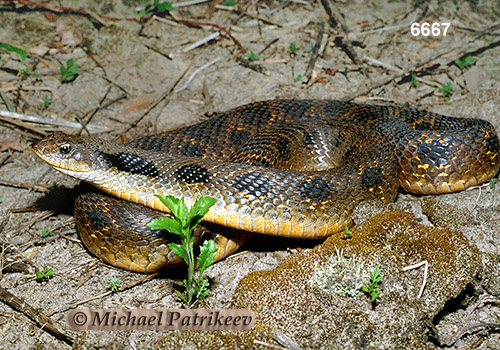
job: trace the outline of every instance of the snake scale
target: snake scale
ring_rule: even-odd
[[[245,105],[215,115],[201,123],[177,129],[158,136],[150,136],[122,145],[92,137],[79,137],[56,133],[32,145],[33,152],[57,170],[89,183],[119,199],[96,194],[86,194],[76,201],[75,217],[83,241],[90,251],[110,264],[134,271],[153,272],[180,261],[165,245],[175,239],[172,234],[150,230],[144,224],[168,211],[154,195],[161,194],[183,197],[189,207],[201,196],[212,196],[218,200],[204,218],[204,226],[197,230],[196,237],[200,240],[207,236],[215,239],[219,249],[216,259],[220,259],[234,251],[249,238],[249,232],[301,238],[319,238],[329,236],[351,225],[350,213],[360,201],[392,202],[400,189],[411,193],[430,194],[455,192],[483,183],[495,175],[499,168],[499,141],[495,130],[491,124],[483,120],[450,117],[416,109],[393,106],[358,104],[332,100],[270,100]]]

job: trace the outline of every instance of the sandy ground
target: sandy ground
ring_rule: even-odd
[[[54,121],[83,122],[104,138],[126,140],[199,121],[205,114],[228,109],[249,102],[273,98],[342,98],[359,102],[404,104],[450,115],[487,119],[500,131],[500,3],[494,0],[464,1],[325,1],[335,6],[333,13],[344,22],[335,26],[320,1],[237,1],[237,7],[215,6],[215,2],[175,7],[171,13],[175,18],[216,24],[228,30],[240,44],[259,55],[256,62],[241,62],[242,54],[235,40],[213,27],[168,23],[159,17],[141,24],[132,21],[97,18],[97,14],[120,18],[134,18],[136,3],[128,0],[119,1],[64,1],[64,6],[87,11],[89,16],[36,6],[0,5],[0,42],[23,48],[28,54],[25,64],[30,74],[18,75],[22,67],[18,56],[0,50],[0,109],[44,117]],[[0,117],[0,197],[2,260],[1,287],[49,317],[51,322],[68,337],[79,339],[75,348],[140,349],[155,347],[164,334],[156,331],[89,332],[85,334],[69,329],[65,321],[66,312],[74,307],[97,308],[176,308],[180,306],[172,287],[180,283],[179,277],[165,276],[145,281],[124,291],[109,294],[109,278],[120,278],[125,286],[146,276],[111,268],[92,256],[82,247],[74,226],[72,207],[77,182],[52,170],[29,150],[28,144],[55,129],[77,134],[78,128]],[[238,280],[251,271],[274,269],[286,256],[319,243],[260,238],[245,253],[216,264],[207,271],[213,286],[208,302],[214,308],[229,307]],[[457,227],[489,258],[494,259],[499,256],[500,240],[498,218],[500,214],[499,185],[438,197],[467,219]],[[24,314],[0,302],[0,347],[16,349],[68,349],[69,345],[43,330]],[[490,321],[500,314],[498,306],[499,288],[494,283],[487,293],[494,300],[483,313],[473,319],[467,309],[473,302],[441,313],[439,329],[447,335],[453,335],[474,321]],[[412,36],[410,27],[413,22],[451,23],[446,36]],[[462,339],[469,348],[500,348],[498,334],[484,330],[479,334]],[[400,194],[396,206],[414,213],[427,223],[438,224],[421,212],[421,198]],[[59,67],[71,58],[80,66],[76,80],[61,84]],[[477,58],[473,66],[461,70],[453,61],[468,55]],[[45,267],[53,269],[53,277],[39,283],[32,275]],[[450,81],[454,90],[447,100],[438,88]],[[310,73],[306,73],[317,43],[320,47]],[[218,36],[194,48],[189,46],[214,33]],[[438,342],[430,337],[426,346],[439,349]],[[410,83],[411,72],[417,72],[417,87]],[[45,228],[54,234],[46,238],[40,237]],[[292,54],[290,47],[294,41],[297,49]],[[46,98],[52,101],[47,107],[43,105]],[[479,292],[470,295],[475,302]]]

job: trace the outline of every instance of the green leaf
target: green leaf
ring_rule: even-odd
[[[216,244],[213,240],[208,240],[203,243],[203,244],[200,249],[200,253],[197,259],[200,272],[200,276],[206,268],[212,264],[213,264],[215,256],[218,250]]]
[[[375,301],[378,297],[380,292],[380,290],[376,288],[375,288],[371,291],[370,296],[371,294],[371,301]]]
[[[111,278],[105,282],[111,284],[111,291],[116,291],[121,283],[123,281],[117,278]]]
[[[412,73],[411,76],[411,84],[415,87],[417,87],[417,84],[416,73]]]
[[[181,300],[182,302],[187,303],[187,301],[183,294],[179,291],[177,290],[174,292],[176,292],[178,296]],[[187,281],[185,280],[184,280],[185,282]]]
[[[470,66],[476,62],[476,58],[472,56],[471,57],[470,55],[465,57],[464,62],[466,67],[469,66]]]
[[[173,243],[169,243],[168,246],[172,251],[179,256],[189,265],[189,257],[188,252],[184,246],[177,244]]]
[[[498,180],[499,179],[490,179],[489,184],[490,189],[493,189]],[[0,197],[1,199],[1,195]]]
[[[1,48],[9,52],[13,53],[17,55],[21,58],[21,64],[23,64],[23,66],[27,56],[27,55],[26,51],[20,48],[5,43],[1,43],[0,45],[0,49]]]
[[[51,236],[54,234],[46,228],[45,227],[41,235],[42,238],[47,238],[45,237]]]
[[[457,59],[454,61],[461,70],[472,65],[476,62],[476,58],[472,56],[468,55],[463,60]]]
[[[209,292],[209,282],[207,278],[205,278],[196,285],[194,290],[196,295],[195,294],[195,298],[199,300],[203,299],[207,297]]]
[[[453,91],[453,87],[450,81],[446,83],[442,84],[441,88],[438,89],[438,92],[441,92],[443,96],[444,99],[448,101],[449,99],[448,95]]]
[[[203,217],[207,214],[210,209],[217,201],[215,198],[209,197],[200,197],[194,204],[192,208],[191,208],[189,212],[187,221],[191,230],[195,228],[201,221]]]
[[[249,50],[241,57],[246,58],[253,62],[259,60],[259,55],[255,53],[251,50]]]
[[[236,1],[234,0],[227,0],[223,2],[222,5],[225,6],[234,6],[236,5]]]
[[[63,64],[60,68],[61,78],[62,83],[63,82],[68,82],[74,80],[78,71],[79,67],[76,63],[75,65],[73,58],[69,59],[68,59],[66,63],[66,68]]]
[[[168,11],[172,11],[173,9],[173,7],[171,3],[170,2],[166,2],[160,3],[159,0],[154,0],[154,7],[160,12]]]
[[[296,55],[297,51],[296,41],[293,41],[290,45],[290,50],[293,55]]]
[[[151,221],[151,222],[146,225],[149,227],[155,230],[159,230],[163,229],[175,234],[181,235],[183,234],[182,229],[181,223],[177,220],[169,217],[161,217]]]
[[[44,109],[48,107],[51,103],[52,102],[52,98],[47,95],[44,96],[43,107]]]
[[[161,195],[156,195],[164,205],[168,207],[174,217],[180,220],[184,227],[186,223],[187,212],[187,208],[184,202],[184,198],[178,199],[171,195],[167,196]]]

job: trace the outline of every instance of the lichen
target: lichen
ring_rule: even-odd
[[[355,296],[359,294],[363,286],[369,282],[369,274],[364,268],[363,264],[356,261],[355,257],[346,257],[341,251],[337,250],[335,255],[331,256],[326,266],[322,266],[316,262],[314,269],[315,273],[308,282],[311,286],[320,288],[322,290],[327,293],[334,293],[345,296]]]

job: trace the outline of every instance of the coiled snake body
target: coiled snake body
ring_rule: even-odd
[[[143,225],[167,210],[154,195],[163,194],[184,197],[188,207],[200,196],[212,196],[218,200],[204,219],[209,228],[219,230],[222,225],[227,232],[212,234],[219,247],[217,259],[227,256],[245,241],[249,232],[304,238],[321,238],[343,230],[350,222],[349,214],[359,202],[368,200],[393,201],[399,187],[411,193],[428,194],[455,192],[485,182],[496,174],[500,166],[498,137],[491,124],[483,120],[450,117],[410,108],[366,105],[329,100],[271,100],[246,105],[216,115],[202,123],[174,130],[160,136],[149,136],[124,146],[92,137],[77,137],[57,133],[33,145],[34,153],[58,170],[85,181],[127,202],[94,194],[81,197],[76,204],[76,219],[81,236],[89,250],[111,264],[134,271],[151,272],[180,260],[165,245],[172,237],[149,229]],[[136,234],[124,232],[129,227],[135,228]]]

